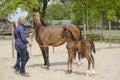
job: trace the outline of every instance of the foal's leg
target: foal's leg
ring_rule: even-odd
[[[72,59],[73,55],[72,57],[73,53],[72,55],[70,51],[68,51],[68,65],[67,70],[67,74],[70,74],[72,71]]]
[[[90,58],[89,54],[85,56],[87,58],[88,64],[87,77],[90,73],[90,69],[91,61],[91,56]]]
[[[70,75],[72,71],[72,63],[73,59],[72,58],[74,53],[70,53],[70,73],[69,71]]]
[[[95,69],[94,71],[95,66],[95,62],[94,58],[92,54],[92,52],[91,52],[92,64],[92,73],[95,74]]]
[[[68,50],[68,60],[67,71],[67,75],[69,73],[70,67],[70,52]]]

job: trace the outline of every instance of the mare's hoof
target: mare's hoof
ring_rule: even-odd
[[[78,62],[77,65],[80,66],[81,64],[82,63]]]
[[[47,65],[43,65],[42,68],[47,68]]]
[[[92,69],[92,75],[95,75],[96,74],[94,69],[93,71]]]
[[[73,63],[76,64],[77,62],[77,60],[75,59],[73,59]]]
[[[67,69],[66,74],[71,74],[72,72],[72,70],[68,70]]]
[[[47,70],[50,70],[49,66],[47,65],[44,65],[41,67]]]
[[[50,69],[47,65],[46,70],[50,70]]]

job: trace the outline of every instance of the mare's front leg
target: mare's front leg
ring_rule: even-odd
[[[47,47],[40,47],[41,49],[44,60],[44,67],[47,67],[48,70],[50,65],[49,60],[49,48]]]
[[[77,62],[76,55],[77,53],[74,53],[73,56],[73,61],[75,64],[76,62],[79,67],[81,63],[81,55],[82,57],[81,52],[78,52],[78,61]]]
[[[76,53],[74,53],[73,56],[73,62],[76,63],[77,63],[76,57]]]

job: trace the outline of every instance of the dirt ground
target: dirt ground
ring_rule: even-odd
[[[95,55],[94,53],[95,63],[95,68],[96,74],[91,76],[86,76],[87,66],[87,61],[86,59],[82,59],[81,61],[81,65],[79,67],[77,64],[73,64],[73,70],[72,74],[65,74],[65,72],[67,68],[67,51],[65,45],[65,44],[61,46],[54,48],[55,50],[54,54],[53,52],[53,47],[50,47],[50,64],[51,62],[50,70],[45,70],[47,69],[42,68],[43,62],[43,58],[40,50],[38,45],[35,40],[31,43],[33,44],[31,51],[29,47],[28,46],[28,51],[30,51],[30,58],[28,62],[26,67],[26,71],[30,74],[30,77],[24,77],[19,74],[20,73],[13,70],[15,69],[12,68],[15,63],[16,59],[16,51],[15,54],[15,58],[12,58],[12,42],[9,40],[0,40],[0,80],[120,80],[120,44],[112,44],[112,48],[108,48],[109,46],[109,44],[107,43],[103,43],[95,42],[96,49],[97,51]]]

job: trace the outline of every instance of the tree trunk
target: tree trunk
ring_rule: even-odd
[[[103,12],[101,12],[101,20],[100,33],[100,41],[104,40],[103,39]]]
[[[45,18],[46,12],[48,1],[49,0],[42,0],[42,17]],[[40,0],[38,0],[38,1],[41,6]]]
[[[82,11],[83,15],[83,27],[84,35],[84,39],[86,39],[86,30],[85,17],[85,2],[83,0],[83,7],[82,5],[83,9],[83,13]]]
[[[41,17],[43,25],[47,26],[45,25],[47,25],[45,21],[45,18],[47,6],[49,0],[42,0],[42,3],[41,0],[38,0],[38,1],[41,6],[41,2],[43,6],[42,5],[42,10]]]

